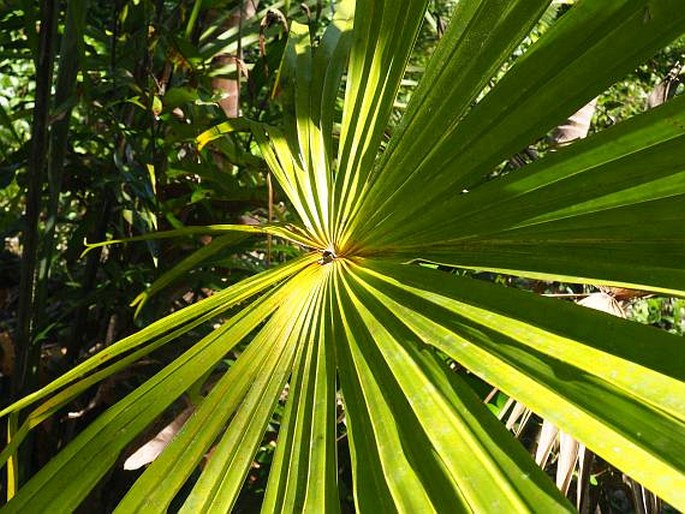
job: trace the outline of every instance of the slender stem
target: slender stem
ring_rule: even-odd
[[[36,310],[37,294],[36,272],[39,258],[41,240],[39,228],[49,147],[48,131],[51,87],[52,83],[57,17],[59,12],[56,1],[41,2],[38,55],[36,61],[36,85],[28,167],[26,207],[22,237],[22,259],[15,339],[16,351],[16,363],[11,388],[12,397],[16,399],[25,395],[35,388],[38,369],[40,362],[40,344],[35,340],[36,324],[39,315]],[[11,480],[14,488],[26,481],[31,474],[32,441],[30,438],[13,458]]]
[[[190,39],[195,25],[201,10],[202,0],[195,0],[186,28],[185,33],[187,39]]]
[[[58,10],[56,1],[41,2],[41,18],[36,76],[36,88],[31,137],[31,150],[28,163],[28,182],[23,237],[22,265],[20,279],[20,292],[18,302],[18,316],[15,341],[17,348],[17,363],[12,390],[15,398],[22,396],[32,388],[37,370],[40,353],[40,347],[34,340],[35,327],[36,277],[40,241],[39,226],[49,144],[48,133],[50,97],[53,72],[55,33]]]
[[[45,319],[45,306],[47,298],[47,282],[50,277],[53,257],[57,242],[56,233],[59,210],[59,202],[64,174],[64,163],[66,156],[72,109],[68,107],[59,119],[54,122],[50,129],[50,137],[49,160],[47,165],[48,197],[45,231],[37,273],[37,287],[35,313]],[[54,106],[59,109],[74,93],[74,89],[83,51],[83,35],[88,4],[88,0],[71,0],[67,7],[64,34],[62,38],[59,61],[59,71],[56,81],[54,100]]]
[[[272,182],[271,173],[267,171],[266,175],[268,194],[268,224],[272,223],[273,219],[273,186]],[[270,267],[272,259],[272,237],[269,233],[267,236],[267,258],[266,263],[267,267]]]
[[[556,298],[580,298],[590,296],[590,293],[544,293],[540,295],[542,296]]]
[[[7,459],[7,469],[6,496],[7,501],[11,500],[16,493],[18,486],[18,465],[17,454],[16,452]],[[18,412],[13,412],[8,416],[7,425],[7,446],[15,439],[18,428]]]

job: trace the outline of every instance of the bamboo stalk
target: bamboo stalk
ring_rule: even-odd
[[[41,2],[41,17],[36,75],[36,88],[30,145],[31,150],[28,162],[28,182],[22,242],[23,246],[18,305],[18,316],[15,340],[17,361],[12,387],[13,396],[18,399],[33,388],[40,356],[40,346],[35,344],[34,337],[35,332],[36,272],[39,254],[40,238],[39,226],[49,144],[48,133],[50,98],[55,50],[55,33],[57,22],[58,10],[55,2]]]
[[[64,162],[66,156],[72,109],[70,105],[50,127],[50,139],[49,158],[47,166],[48,192],[49,190],[45,231],[37,274],[37,297],[35,311],[43,320],[47,293],[47,282],[51,274],[51,265],[56,245],[56,232],[59,209],[59,200],[62,188],[64,172]],[[83,37],[88,0],[71,0],[66,9],[65,28],[60,50],[59,67],[54,98],[54,109],[66,104],[75,93],[74,89],[83,51]]]

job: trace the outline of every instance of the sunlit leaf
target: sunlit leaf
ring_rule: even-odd
[[[464,377],[477,377],[528,407],[676,507],[685,509],[685,367],[682,363],[682,338],[583,307],[428,267],[427,262],[549,280],[637,287],[661,293],[685,294],[685,99],[679,98],[501,177],[493,171],[516,152],[540,137],[685,31],[685,11],[680,0],[589,0],[574,3],[556,22],[548,16],[550,1],[461,0],[398,126],[390,126],[390,116],[428,0],[343,0],[322,38],[313,38],[311,27],[291,20],[276,91],[285,116],[278,127],[243,118],[223,122],[196,137],[200,149],[233,132],[248,132],[299,220],[291,225],[192,227],[90,246],[201,234],[229,234],[224,241],[253,234],[276,236],[315,251],[234,285],[126,337],[0,413],[14,415],[42,399],[13,430],[0,462],[10,459],[30,430],[102,379],[213,319],[217,326],[167,366],[95,420],[19,490],[2,512],[75,511],[130,443],[210,371],[216,379],[205,396],[195,394],[196,410],[157,459],[143,472],[118,506],[118,512],[166,512],[174,501],[183,512],[228,512],[234,507],[277,406],[284,404],[262,512],[339,512],[337,440],[341,415],[350,449],[354,501],[357,512],[569,512],[573,507],[477,395]],[[206,54],[236,43],[237,30],[213,40],[218,25],[201,36]],[[520,44],[545,13],[543,34],[533,44]],[[183,261],[173,276],[213,250],[204,249]],[[240,351],[227,372],[216,366],[230,352]],[[341,81],[345,88],[342,119],[335,119]],[[456,372],[447,364],[454,361],[466,371]],[[253,21],[244,41],[256,35]]]

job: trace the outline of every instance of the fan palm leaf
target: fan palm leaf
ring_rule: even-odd
[[[494,180],[483,180],[501,162],[547,132],[685,30],[685,11],[680,0],[588,0],[575,3],[491,88],[490,81],[547,9],[548,0],[462,0],[388,144],[383,141],[395,98],[426,8],[427,0],[344,0],[318,46],[312,45],[308,28],[293,22],[278,79],[286,115],[281,129],[245,120],[218,125],[197,139],[203,145],[234,130],[250,130],[301,222],[298,228],[277,227],[280,234],[309,248],[301,258],[230,287],[123,340],[2,413],[7,414],[39,402],[2,456],[6,461],[27,431],[94,381],[210,319],[224,316],[218,328],[100,417],[18,491],[2,512],[67,512],[76,508],[132,440],[241,341],[250,341],[234,365],[222,376],[159,458],[148,467],[120,503],[118,512],[165,512],[185,483],[190,483],[182,512],[226,512],[233,507],[285,384],[289,390],[262,512],[339,512],[336,441],[338,400],[342,398],[352,461],[354,499],[358,512],[567,512],[573,508],[461,377],[447,366],[444,355],[520,401],[680,509],[685,509],[685,385],[681,338],[589,309],[418,265],[430,262],[537,278],[623,286],[671,294],[685,295],[685,96]],[[339,140],[334,135],[334,105],[346,69],[346,84]],[[197,478],[193,475],[211,447],[213,452]]]

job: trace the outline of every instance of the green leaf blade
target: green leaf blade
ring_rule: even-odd
[[[685,429],[685,416],[683,368],[671,357],[680,345],[679,338],[593,311],[563,304],[555,308],[551,301],[477,281],[452,277],[446,280],[443,273],[413,267],[385,265],[367,262],[364,267],[376,270],[373,277],[367,275],[364,279],[403,322],[425,341],[444,352],[481,377],[525,404],[588,446],[676,506],[683,503],[677,485],[684,480],[683,463],[679,458]],[[463,304],[484,308],[478,314]],[[412,302],[402,291],[411,292]],[[642,377],[638,384],[634,379],[635,375]],[[529,326],[518,325],[517,318]],[[499,318],[497,311],[507,314]],[[639,344],[633,349],[627,344]]]
[[[414,463],[417,471],[426,466],[431,454],[436,462],[432,465],[442,468],[450,487],[436,488],[437,473],[424,473],[424,485],[438,513],[450,509],[483,512],[524,511],[539,509],[551,512],[569,512],[570,508],[540,469],[527,459],[526,451],[507,434],[505,429],[477,398],[470,388],[436,359],[434,354],[430,351],[393,316],[375,295],[366,291],[358,276],[353,274],[356,284],[348,284],[350,299],[369,333],[363,352],[369,355],[379,351],[376,357],[385,361],[385,366],[374,367],[374,374],[382,384],[387,401],[398,408],[399,398],[406,398],[405,413],[394,412],[394,419],[402,419],[402,424],[410,424],[409,419],[416,417],[417,427],[404,434],[405,439],[412,440],[411,434],[424,432],[428,447],[425,456]],[[394,394],[387,390],[395,383],[401,389]],[[382,370],[386,365],[387,369],[385,378]],[[371,346],[378,346],[376,351],[371,351]],[[415,440],[413,446],[421,448]]]

